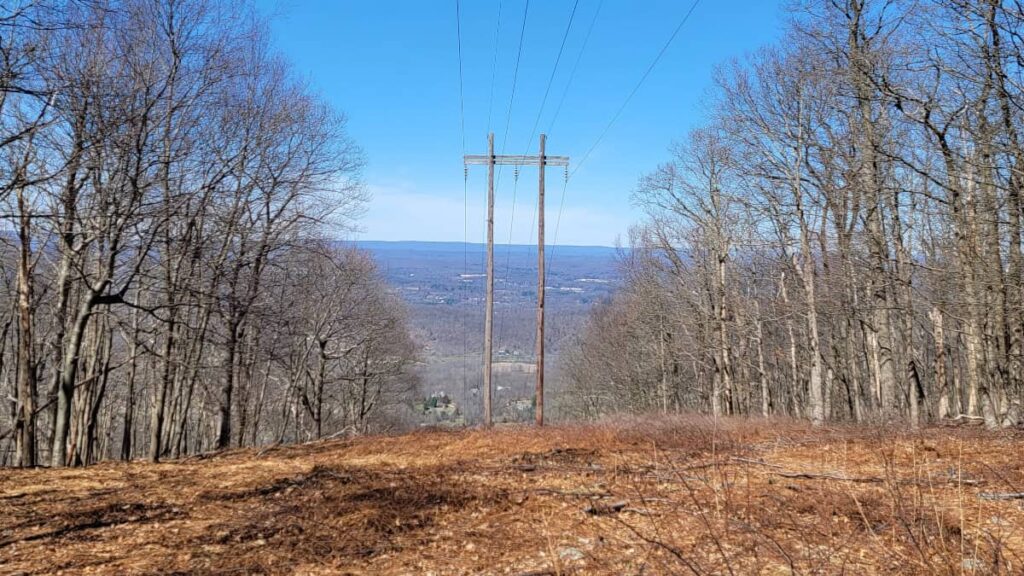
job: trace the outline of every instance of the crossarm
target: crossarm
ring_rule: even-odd
[[[536,155],[496,155],[493,162],[497,165],[518,165],[522,166],[537,165],[540,163],[540,156]],[[549,166],[569,166],[569,157],[565,156],[555,156],[545,155],[545,164]],[[487,165],[490,158],[486,155],[466,155],[463,162],[467,165]]]

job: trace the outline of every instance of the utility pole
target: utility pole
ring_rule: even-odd
[[[489,428],[492,424],[492,415],[491,396],[492,392],[493,330],[494,248],[494,170],[495,166],[494,143],[494,133],[489,133],[488,138],[488,190],[487,203],[488,207],[487,218],[486,310],[485,315],[483,395],[484,411],[484,426]]]
[[[540,134],[540,155],[494,155],[494,133],[488,134],[488,155],[464,155],[464,165],[488,165],[487,263],[486,298],[483,371],[484,375],[483,405],[484,413],[483,418],[485,428],[492,425],[492,390],[494,278],[493,247],[494,203],[494,166],[499,165],[509,165],[518,166],[537,165],[539,169],[538,285],[537,346],[536,421],[538,425],[543,425],[543,371],[544,273],[544,187],[545,165],[569,167],[569,158],[565,156],[545,156],[546,135]]]
[[[544,420],[544,335],[545,273],[545,239],[544,235],[545,215],[545,153],[546,135],[541,133],[539,141],[539,157],[538,168],[539,172],[538,193],[538,282],[537,305],[536,365],[535,406],[535,420],[537,426],[543,426]]]

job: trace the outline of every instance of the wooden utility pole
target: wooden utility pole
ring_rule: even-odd
[[[537,305],[536,365],[535,408],[535,420],[537,426],[543,426],[544,420],[544,333],[545,275],[545,239],[544,235],[545,215],[545,153],[546,135],[541,133],[539,143],[539,157],[538,168],[539,172],[538,205],[538,282]]]
[[[484,411],[484,426],[489,428],[492,424],[492,416],[491,395],[492,391],[493,329],[494,249],[493,245],[494,235],[494,170],[495,166],[494,143],[494,133],[489,133],[488,138],[488,160],[487,233],[486,308],[485,315],[483,395]]]
[[[483,370],[484,374],[483,407],[484,411],[483,420],[485,426],[491,426],[492,420],[491,394],[492,390],[493,335],[493,296],[494,274],[493,251],[494,199],[494,166],[499,165],[509,165],[518,166],[537,165],[539,169],[538,272],[537,346],[536,421],[538,425],[543,425],[543,380],[544,362],[543,358],[544,288],[544,188],[545,166],[551,165],[567,167],[570,159],[565,156],[545,156],[546,135],[541,134],[540,139],[540,154],[535,156],[529,155],[494,155],[494,136],[492,132],[488,137],[488,155],[464,155],[464,165],[488,165],[487,263],[486,299]]]

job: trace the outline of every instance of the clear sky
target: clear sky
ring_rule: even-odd
[[[703,105],[715,67],[776,40],[787,18],[779,0],[701,0],[678,36],[620,117],[583,164],[579,165],[692,4],[691,0],[580,0],[543,111],[541,107],[575,0],[531,0],[529,4],[517,74],[516,63],[526,0],[461,0],[466,152],[485,154],[488,128],[495,133],[497,153],[515,154],[536,153],[537,138],[530,139],[534,125],[548,133],[548,155],[570,155],[573,166],[581,166],[568,185],[557,240],[558,244],[613,245],[640,216],[629,200],[639,177],[667,159],[669,144],[703,122]],[[464,196],[459,96],[459,65],[455,0],[258,0],[258,7],[271,16],[274,42],[315,90],[348,116],[350,133],[366,152],[365,183],[373,197],[356,238],[366,240],[482,241],[485,227],[486,166],[470,167],[467,203]],[[497,190],[496,243],[533,243],[537,183],[536,168],[523,168],[516,188],[512,169],[502,169]],[[548,243],[553,242],[564,178],[562,169],[548,168]],[[582,46],[593,21],[591,37]]]

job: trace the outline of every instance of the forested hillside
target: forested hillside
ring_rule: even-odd
[[[0,464],[87,464],[105,458],[174,457],[226,447],[312,439],[346,429],[370,431],[407,392],[406,370],[415,355],[402,310],[365,254],[323,240],[345,233],[366,198],[359,178],[363,155],[346,133],[345,117],[315,96],[270,47],[266,26],[249,4],[201,0],[15,0],[0,4],[0,204],[4,216],[0,250],[0,382],[5,404],[0,414]]]
[[[1024,9],[1016,2],[987,1],[890,2],[851,0],[842,2],[806,1],[794,3],[789,29],[778,43],[720,67],[708,99],[709,121],[673,146],[667,160],[641,180],[633,196],[647,217],[633,229],[628,260],[623,263],[624,290],[596,313],[568,364],[577,413],[594,416],[619,411],[703,411],[714,414],[791,415],[814,421],[905,422],[914,425],[945,418],[982,419],[990,428],[1021,423],[1024,395],[1024,263],[1021,220],[1024,155]]]

